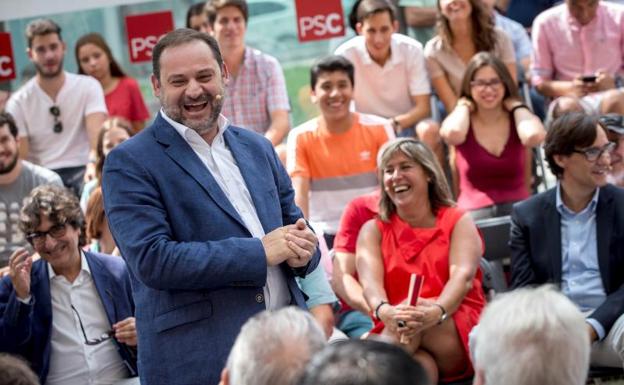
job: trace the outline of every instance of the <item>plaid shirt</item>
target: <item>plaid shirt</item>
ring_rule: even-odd
[[[264,134],[268,129],[271,123],[271,112],[278,110],[290,110],[289,102],[283,73],[279,62],[273,57],[252,48],[246,47],[244,60],[237,76],[230,79],[226,86],[226,97],[223,106],[222,112],[234,125],[242,127]]]

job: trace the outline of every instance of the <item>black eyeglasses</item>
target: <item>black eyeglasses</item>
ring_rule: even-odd
[[[84,326],[80,316],[80,315],[72,303],[71,308],[75,313],[78,319],[79,323],[86,345],[92,346],[100,344],[114,337],[115,332],[112,329],[102,334],[99,338],[93,339],[89,339],[86,334]]]
[[[66,233],[67,228],[65,223],[57,224],[49,228],[48,231],[40,232],[35,232],[27,234],[26,238],[29,243],[35,247],[41,246],[45,243],[47,235],[50,235],[52,238],[57,239],[63,237]]]
[[[59,107],[55,105],[50,107],[49,111],[52,115],[54,118],[54,123],[53,132],[56,133],[61,133],[63,129],[63,126],[61,121],[60,120],[60,114],[61,112]]]
[[[614,151],[616,147],[616,143],[610,142],[601,147],[592,147],[580,150],[573,150],[574,154],[575,153],[583,154],[589,162],[594,162],[598,160],[604,153],[610,154]]]
[[[491,79],[489,80],[475,80],[470,82],[471,87],[477,88],[481,90],[486,89],[484,88],[488,87],[494,88],[502,84],[502,82],[500,79]]]

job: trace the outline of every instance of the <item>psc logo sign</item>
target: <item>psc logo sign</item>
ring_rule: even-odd
[[[296,0],[297,23],[298,35],[299,41],[303,42],[310,41],[328,39],[334,37],[344,36],[345,32],[344,19],[342,7],[340,0],[324,0],[320,1],[300,0]]]
[[[151,61],[152,57],[152,50],[160,38],[167,33],[173,30],[173,16],[171,11],[126,16],[125,18],[130,59],[132,63]]]
[[[0,81],[6,81],[14,79],[16,77],[14,60],[10,34],[5,32],[0,32]]]

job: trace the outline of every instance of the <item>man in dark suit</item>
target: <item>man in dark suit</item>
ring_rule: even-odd
[[[29,242],[42,258],[34,262],[25,248],[19,248],[10,257],[9,274],[0,281],[0,351],[18,355],[28,360],[43,384],[81,385],[88,383],[112,383],[136,373],[136,335],[133,300],[131,296],[130,279],[123,260],[118,257],[80,251],[85,239],[82,233],[84,221],[78,200],[70,190],[54,185],[44,185],[34,189],[26,199],[20,215],[19,224]]]
[[[314,233],[307,227],[300,210],[294,204],[291,182],[268,140],[257,134],[230,124],[220,113],[224,95],[224,83],[229,79],[216,41],[206,34],[181,28],[164,36],[153,50],[153,89],[163,106],[152,125],[130,140],[123,143],[107,156],[103,177],[104,202],[111,231],[128,265],[133,282],[139,342],[139,372],[143,384],[216,384],[234,340],[244,322],[258,312],[293,304],[304,307],[304,299],[294,280],[315,268],[319,260]]]
[[[512,288],[550,282],[558,285],[564,294],[574,302],[586,316],[587,329],[592,342],[592,352],[591,361],[592,365],[622,367],[624,359],[624,191],[606,183],[610,167],[610,155],[615,145],[608,141],[605,129],[596,118],[579,113],[566,113],[553,123],[546,137],[544,147],[547,160],[551,169],[558,179],[557,187],[515,205],[512,216],[511,239],[510,244],[512,252]]]

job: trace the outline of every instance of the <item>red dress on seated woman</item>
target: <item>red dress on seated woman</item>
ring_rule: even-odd
[[[443,207],[438,210],[435,227],[429,228],[412,228],[395,213],[387,223],[377,218],[376,222],[382,236],[381,247],[384,266],[384,280],[386,293],[390,304],[395,305],[399,304],[407,299],[411,274],[415,273],[424,276],[424,282],[420,294],[420,298],[437,299],[449,279],[449,252],[452,233],[455,226],[464,213],[461,209],[450,207]],[[473,280],[471,289],[466,295],[457,310],[450,317],[454,322],[463,345],[467,363],[469,364],[468,335],[471,330],[478,322],[480,314],[486,303],[482,288],[482,272],[478,271]],[[377,321],[371,333],[380,333],[384,327],[382,321]]]

